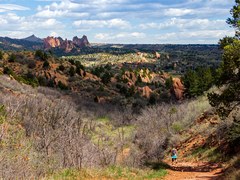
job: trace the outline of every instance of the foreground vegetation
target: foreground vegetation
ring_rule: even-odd
[[[13,179],[17,177],[21,179],[77,179],[82,178],[89,179],[93,178],[154,179],[162,177],[166,174],[167,165],[162,163],[163,158],[169,156],[169,150],[174,146],[178,148],[180,154],[185,160],[194,161],[203,160],[214,163],[222,162],[226,163],[224,177],[239,178],[239,163],[240,135],[239,84],[240,70],[239,15],[239,6],[240,2],[236,0],[236,4],[231,12],[233,17],[227,20],[236,30],[236,36],[232,38],[226,37],[220,41],[224,52],[222,65],[217,69],[195,67],[184,75],[182,79],[174,79],[178,74],[168,74],[164,71],[143,67],[152,65],[147,63],[134,64],[103,64],[96,66],[84,66],[81,60],[71,57],[68,61],[54,57],[51,53],[39,50],[34,52],[0,52],[1,65],[0,86],[0,165],[1,171],[0,177],[4,179]],[[183,81],[185,88],[179,88],[185,91],[185,96],[177,99],[176,87]],[[215,84],[220,88],[207,90]],[[151,59],[150,54],[146,54],[145,59]],[[80,56],[86,59],[89,55]],[[129,59],[129,54],[123,56]],[[134,59],[139,57],[134,55]]]

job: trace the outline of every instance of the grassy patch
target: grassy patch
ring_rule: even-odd
[[[223,156],[217,149],[217,147],[206,148],[200,147],[196,149],[195,149],[189,157],[190,158],[194,158],[200,160],[205,159],[209,161],[210,162],[218,162],[222,160],[223,160]]]
[[[111,123],[109,118],[107,117],[100,117],[102,118],[98,118],[96,122],[96,126],[94,131],[92,134],[91,139],[92,137],[92,142],[96,144],[105,146],[107,145],[111,147],[112,146],[114,146],[115,142],[121,140],[125,142],[128,142],[125,140],[131,137],[133,132],[134,132],[135,126],[130,126],[114,127]]]
[[[53,175],[51,175],[43,179],[52,179],[56,180],[61,179],[67,179],[71,180],[78,179],[130,179],[128,180],[137,179],[152,179],[161,178],[167,174],[167,171],[164,169],[153,170],[149,169],[140,169],[124,167],[112,166],[104,169],[88,169],[82,170],[70,169],[66,169],[60,172]]]

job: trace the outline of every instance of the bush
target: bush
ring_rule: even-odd
[[[39,85],[43,86],[47,86],[48,85],[48,81],[45,77],[41,76],[37,77],[39,84]],[[49,86],[52,87],[54,86]]]
[[[75,70],[74,66],[71,66],[69,70],[69,74],[70,76],[74,76],[76,74],[76,70]]]
[[[31,61],[28,62],[28,68],[33,69],[36,67],[36,62],[31,60]]]
[[[51,66],[50,65],[48,61],[44,61],[43,66],[43,68],[47,69]]]
[[[3,53],[4,52],[0,51],[0,60],[4,59],[3,58]]]
[[[14,76],[15,79],[19,82],[30,85],[33,87],[35,87],[39,86],[39,83],[37,78],[33,76],[33,77],[30,78],[26,75],[22,76]]]
[[[3,72],[5,74],[10,75],[14,75],[14,73],[12,69],[6,66],[5,65]]]
[[[105,72],[101,78],[103,83],[106,84],[110,82],[112,75],[113,77],[112,73],[106,72]]]
[[[48,54],[47,56],[46,52],[44,52],[41,50],[36,50],[35,53],[35,57],[40,59],[44,61],[46,61],[48,58]]]
[[[15,54],[11,54],[9,57],[8,61],[11,62],[15,62],[16,60],[16,55]]]
[[[67,86],[60,81],[58,81],[58,87],[62,90],[68,90],[68,86]]]
[[[58,70],[63,71],[65,70],[65,67],[61,64],[58,68]]]

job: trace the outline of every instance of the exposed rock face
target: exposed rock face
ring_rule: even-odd
[[[78,38],[77,36],[73,37],[73,41],[72,41],[74,45],[78,46],[79,47],[89,46],[90,44],[87,38],[87,36],[83,35],[82,38]]]
[[[123,74],[125,75],[122,75],[122,79],[127,79],[129,83],[130,82],[131,84],[135,84],[135,83],[137,79],[137,78],[134,73],[135,72],[131,72],[127,71]]]
[[[101,81],[101,79],[95,75],[92,74],[88,72],[83,71],[85,70],[80,69],[80,76],[83,77],[84,80]]]
[[[46,38],[44,38],[44,48],[47,49],[55,48],[60,46],[61,44],[60,40],[58,39],[60,38],[50,37],[49,36]]]
[[[72,41],[65,39],[61,44],[60,48],[63,49],[64,49],[65,52],[71,52],[74,47],[74,45]]]
[[[81,48],[86,46],[90,46],[90,44],[87,38],[88,37],[84,35],[82,38],[78,38],[77,36],[74,37],[72,41],[67,39],[63,40],[61,37],[55,38],[57,37],[48,37],[44,39],[43,38],[44,48],[46,49],[57,48],[57,47],[62,49],[66,52],[70,52],[71,51],[75,48]]]
[[[162,55],[157,52],[155,52],[155,55],[157,59],[160,59],[161,56]]]
[[[146,86],[142,88],[142,96],[143,96],[149,99],[151,95],[151,94],[153,91],[147,86]]]
[[[183,97],[184,90],[184,86],[179,78],[173,78],[173,91],[175,95],[175,97],[179,100],[181,100]]]
[[[66,77],[66,76],[59,73],[54,70],[42,70],[38,72],[36,72],[36,76],[39,76],[44,77],[48,80],[53,80],[56,85],[60,82],[66,86],[68,86],[68,77]]]

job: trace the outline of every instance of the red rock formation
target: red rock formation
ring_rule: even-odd
[[[157,59],[160,59],[161,56],[162,55],[157,52],[155,52],[155,55]]]
[[[135,74],[133,73],[135,72],[131,72],[127,71],[123,74],[125,75],[122,75],[122,79],[127,79],[129,83],[130,82],[131,84],[135,84],[135,83],[137,80],[137,78]]]
[[[80,76],[83,77],[84,80],[101,81],[101,79],[95,75],[92,74],[84,71],[81,69],[80,70]]]
[[[65,52],[69,52],[73,50],[71,49],[77,48],[81,48],[86,46],[90,46],[90,44],[87,38],[88,37],[84,35],[82,38],[78,38],[76,35],[73,39],[73,41],[65,39],[64,41],[61,37],[55,38],[57,37],[48,37],[44,39],[43,38],[44,47],[45,49],[49,49],[59,47],[62,49],[64,49]]]
[[[142,88],[142,96],[147,97],[145,98],[150,98],[151,94],[153,91],[147,86],[146,86]]]
[[[63,48],[65,52],[69,52],[72,51],[73,47],[74,49],[74,45],[73,42],[66,39],[62,42],[62,43],[60,47],[62,50]]]
[[[181,100],[183,97],[184,90],[184,86],[181,81],[180,78],[173,78],[173,90],[175,97],[179,100]]]
[[[83,35],[82,38],[78,38],[77,36],[73,37],[73,41],[72,41],[74,45],[78,46],[79,47],[89,46],[90,44],[87,38],[87,36]]]
[[[61,45],[61,40],[59,38],[51,37],[47,36],[49,37],[43,39],[44,43],[44,47],[45,49],[49,49],[53,48],[58,47]]]

